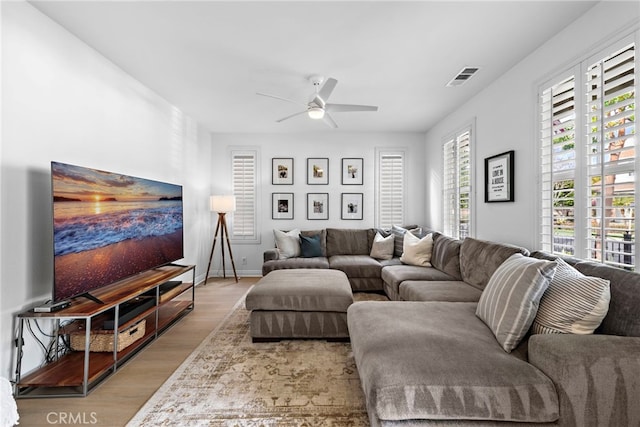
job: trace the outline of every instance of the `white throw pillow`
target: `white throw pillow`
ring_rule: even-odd
[[[610,299],[610,284],[609,280],[584,275],[560,258],[556,260],[558,266],[554,276],[548,288],[541,299],[538,311],[532,327],[532,333],[557,333],[592,334],[601,323],[608,311]]]
[[[387,260],[392,259],[394,252],[394,236],[390,235],[384,238],[379,232],[377,232],[371,249],[370,256],[376,259]]]
[[[433,236],[432,232],[421,239],[409,232],[404,233],[403,252],[400,261],[406,264],[427,267],[432,267],[430,262],[431,258],[433,245]]]
[[[300,236],[300,229],[295,229],[288,232],[284,232],[279,230],[274,230],[275,240],[276,246],[279,252],[280,259],[283,259],[300,256],[301,252],[300,241],[299,234]]]

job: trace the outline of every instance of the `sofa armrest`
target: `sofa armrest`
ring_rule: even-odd
[[[531,336],[528,349],[529,355],[529,362],[538,368],[552,380],[556,388],[560,405],[560,418],[559,425],[587,426],[608,425],[640,425],[640,386],[640,337],[628,337],[604,335],[586,335],[543,334]]]
[[[279,254],[278,250],[274,248],[275,249],[269,249],[264,251],[263,256],[263,262],[266,262],[272,260],[278,260],[279,258]]]

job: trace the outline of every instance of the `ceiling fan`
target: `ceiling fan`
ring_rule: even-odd
[[[330,113],[343,112],[377,111],[379,107],[375,106],[348,104],[336,104],[328,103],[327,101],[338,82],[335,78],[328,78],[325,82],[323,76],[313,75],[309,79],[316,91],[311,95],[310,100],[307,104],[274,95],[258,92],[257,94],[263,96],[277,99],[296,104],[305,108],[304,110],[282,118],[275,122],[281,122],[299,115],[306,114],[311,118],[316,120],[323,119],[326,124],[333,128],[338,128]]]

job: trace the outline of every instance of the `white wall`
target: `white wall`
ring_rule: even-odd
[[[0,375],[13,378],[13,314],[52,297],[52,239],[50,179],[50,161],[54,160],[184,185],[185,213],[185,263],[197,263],[199,277],[205,276],[201,265],[206,265],[209,229],[207,198],[210,192],[211,177],[208,166],[210,155],[210,134],[188,117],[28,4],[23,2],[2,2],[2,142],[0,153],[0,254],[0,319]],[[25,347],[25,364],[28,370],[42,361],[41,351],[35,347]]]
[[[435,228],[442,229],[442,188],[441,184],[442,166],[442,140],[445,135],[468,123],[474,118],[476,122],[474,170],[475,174],[476,218],[476,238],[514,243],[532,249],[538,249],[537,227],[539,218],[537,201],[538,187],[538,132],[536,128],[537,86],[543,81],[574,63],[603,42],[615,40],[629,34],[633,26],[637,29],[640,10],[634,2],[601,2],[518,64],[486,89],[443,120],[426,134],[426,151],[431,154],[426,159],[429,172],[427,191],[427,198],[432,204],[427,210],[427,222],[433,224]],[[484,158],[515,149],[515,203],[484,203]]]
[[[231,190],[230,155],[229,150],[234,147],[256,147],[259,151],[259,220],[260,244],[242,244],[234,242],[232,248],[236,265],[240,275],[260,275],[264,249],[274,247],[273,229],[289,230],[295,228],[310,230],[330,227],[345,228],[365,228],[374,226],[374,211],[375,149],[379,147],[391,147],[405,150],[407,176],[407,208],[405,216],[405,223],[424,224],[424,210],[425,202],[423,189],[425,180],[424,163],[424,135],[416,133],[391,133],[387,134],[351,133],[337,131],[299,134],[212,134],[213,146],[211,166],[213,170],[213,194],[229,194]],[[274,192],[294,193],[294,220],[271,220],[271,199]],[[274,157],[294,157],[294,185],[272,185],[271,164]],[[307,220],[306,205],[306,193],[329,193],[329,220]],[[306,185],[307,158],[329,158],[329,185]],[[364,158],[363,185],[341,185],[341,158]],[[363,220],[341,220],[341,193],[363,193],[364,210]],[[210,276],[222,275],[219,249],[216,248]],[[247,258],[247,265],[240,264],[243,257]],[[227,272],[232,271],[227,257]],[[211,213],[211,221],[215,221],[218,217]]]

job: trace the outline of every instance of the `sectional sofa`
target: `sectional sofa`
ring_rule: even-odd
[[[381,262],[373,258],[366,260],[365,237],[370,252],[377,230],[319,230],[326,240],[322,255],[315,260],[297,257],[281,260],[271,251],[265,253],[264,274],[276,268],[338,268],[346,272],[354,290],[384,291],[392,302],[357,302],[348,309],[349,334],[372,426],[455,425],[507,425],[512,424],[578,426],[640,426],[640,322],[640,274],[598,264],[539,252],[530,253],[526,248],[468,238],[462,242],[437,233],[432,234],[431,267],[402,264],[397,256]],[[569,286],[584,283],[597,290],[595,299],[583,298],[581,289],[557,303],[554,298]],[[565,315],[580,317],[568,328],[578,333],[531,333],[558,331],[553,323]],[[402,233],[396,233],[396,247],[402,247]],[[596,332],[585,331],[585,320]],[[318,237],[317,230],[307,234]]]

